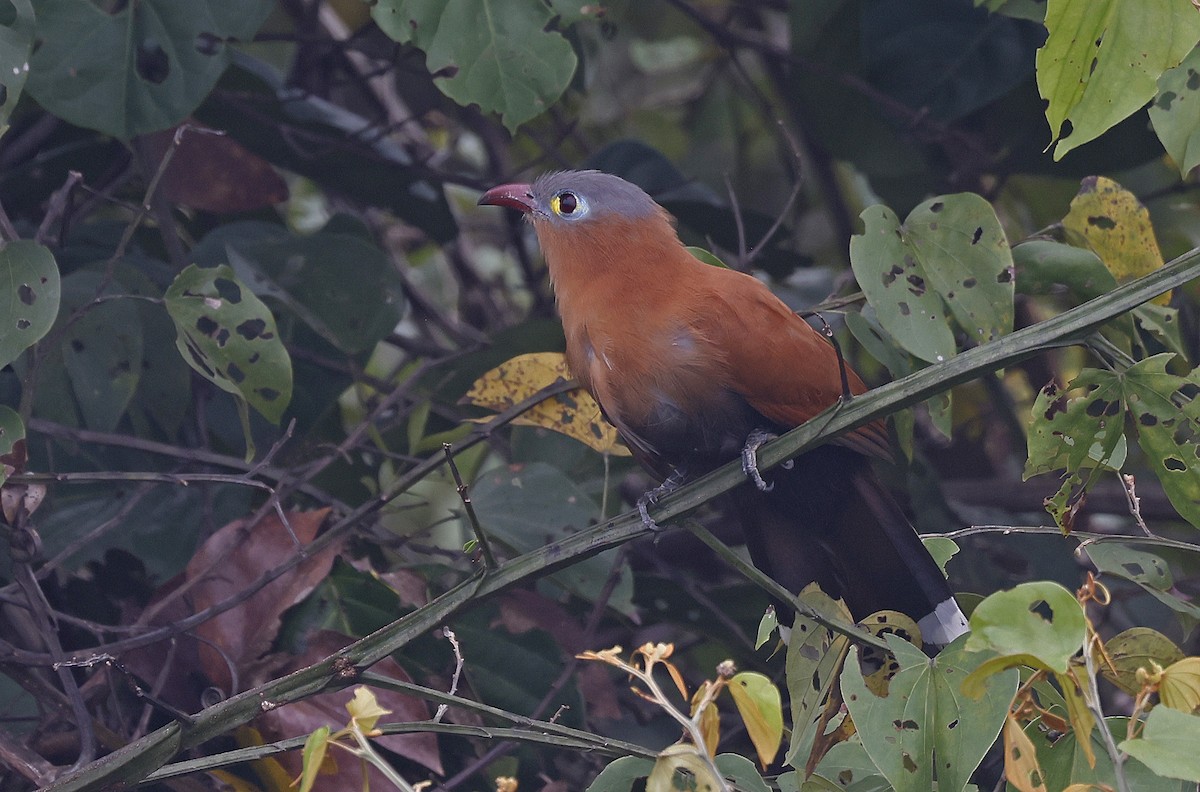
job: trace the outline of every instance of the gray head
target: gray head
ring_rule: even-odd
[[[552,172],[543,175],[530,184],[506,184],[491,189],[482,196],[479,203],[506,206],[520,210],[536,221],[549,221],[553,223],[586,223],[589,219],[611,218],[638,219],[661,215],[663,211],[654,200],[639,187],[617,176],[593,170]]]

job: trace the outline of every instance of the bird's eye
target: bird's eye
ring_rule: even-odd
[[[560,214],[564,216],[568,216],[574,213],[578,207],[578,199],[572,192],[564,192],[558,196],[558,209]]]

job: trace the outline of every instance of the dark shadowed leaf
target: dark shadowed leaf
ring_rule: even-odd
[[[52,327],[59,312],[60,294],[59,272],[53,254],[45,247],[29,241],[18,240],[9,243],[0,250],[0,303],[4,308],[0,315],[0,369],[15,360],[23,351],[44,336]]]

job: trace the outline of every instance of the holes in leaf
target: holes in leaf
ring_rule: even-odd
[[[166,80],[170,72],[170,64],[169,57],[155,38],[149,37],[138,44],[135,61],[135,68],[140,77],[149,82],[156,84],[160,84]]]
[[[907,276],[906,280],[909,284],[909,291],[916,296],[924,295],[926,288],[923,278],[915,274],[911,274]]]
[[[902,316],[908,316],[912,313],[910,307],[906,301],[901,301],[897,303],[897,307],[899,311]]]
[[[220,297],[232,304],[240,303],[242,299],[240,286],[237,282],[224,278],[218,278],[214,281],[214,285]]]
[[[1144,426],[1149,427],[1155,426],[1158,422],[1158,418],[1151,413],[1144,413],[1138,417],[1139,423]]]
[[[1189,68],[1188,71],[1188,77],[1186,84],[1187,89],[1194,91],[1200,88],[1200,73],[1193,69]]]
[[[906,771],[910,773],[915,773],[919,768],[908,752],[903,752],[903,766]]]
[[[1039,616],[1045,621],[1052,624],[1054,620],[1054,613],[1052,609],[1045,600],[1038,600],[1029,606],[1030,612]]]
[[[893,727],[898,730],[919,730],[919,725],[914,719],[906,719],[902,720],[896,718],[893,722]]]
[[[246,340],[254,340],[260,338],[268,339],[273,338],[273,334],[266,332],[266,321],[256,318],[247,320],[239,324],[236,328],[236,332]]]
[[[277,400],[281,395],[279,391],[268,387],[257,388],[256,391],[264,400],[269,402]]]
[[[1012,282],[1014,278],[1014,267],[1008,266],[997,275],[997,282],[1002,284]]]
[[[26,330],[31,326],[31,322],[28,320],[23,318],[19,318],[16,323],[17,330]]]
[[[237,364],[231,361],[227,366],[226,372],[229,378],[234,382],[239,384],[245,380],[245,373],[237,365]]]
[[[977,279],[973,277],[968,277],[962,282],[963,288],[971,288],[975,287],[978,283]]]
[[[930,206],[930,211],[934,213],[940,213],[944,208],[944,203],[940,201],[937,201]]]
[[[1173,456],[1169,456],[1164,459],[1163,464],[1165,469],[1176,472],[1182,472],[1187,470],[1186,464],[1180,459]]]
[[[6,105],[8,92],[7,90],[7,86],[0,84],[0,106]]]
[[[903,268],[899,265],[893,264],[891,268],[884,274],[882,279],[885,287],[892,285],[899,276],[903,274]]]
[[[981,226],[976,228],[975,232],[973,234],[971,244],[973,245],[977,244],[981,239],[983,234],[983,230]]]
[[[36,293],[29,285],[22,283],[17,290],[18,298],[24,305],[33,305],[37,298]]]
[[[1117,224],[1114,220],[1106,216],[1099,215],[1097,216],[1089,216],[1087,219],[1087,223],[1092,226],[1105,230],[1111,230],[1116,228]]]

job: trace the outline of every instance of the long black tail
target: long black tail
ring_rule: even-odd
[[[844,599],[856,619],[886,608],[903,612],[918,622],[925,643],[942,646],[966,631],[966,621],[945,579],[901,509],[876,476],[868,461],[854,450],[836,446],[822,446],[796,459],[790,468],[775,468],[765,476],[775,487],[765,494],[746,484],[733,493],[754,564],[790,591],[797,592],[815,580],[828,595]]]

